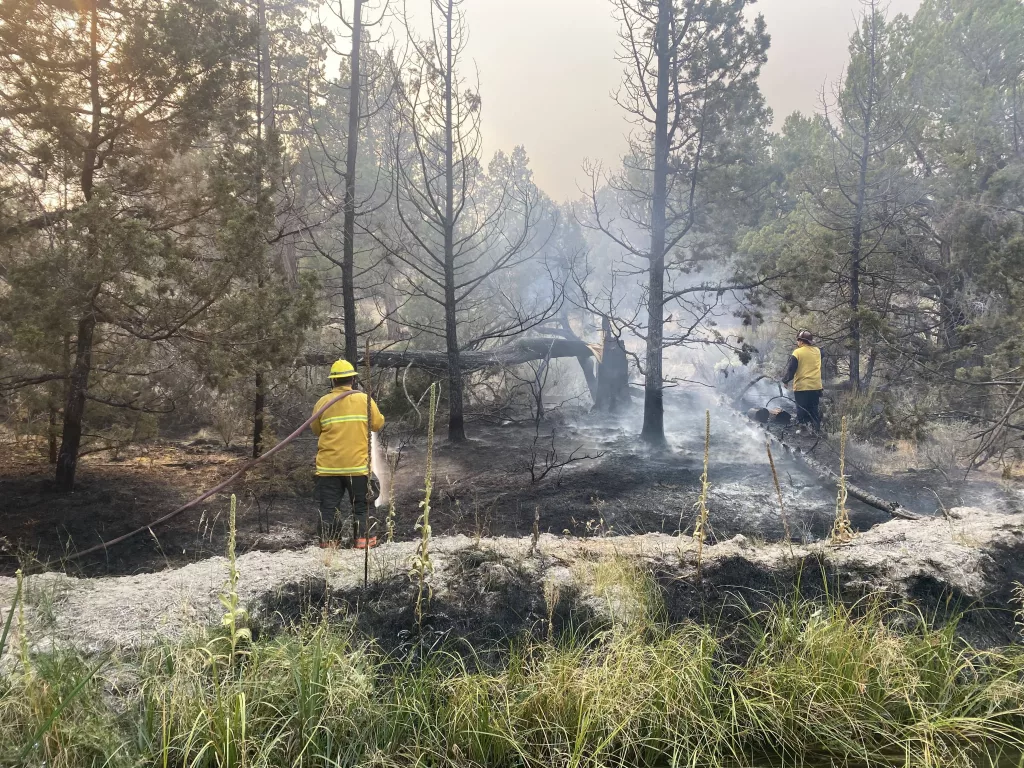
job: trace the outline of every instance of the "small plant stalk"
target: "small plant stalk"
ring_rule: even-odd
[[[830,543],[836,545],[847,543],[852,540],[855,534],[852,528],[847,507],[848,493],[846,484],[845,465],[845,452],[848,434],[847,417],[843,416],[842,420],[840,454],[840,462],[836,508],[836,516],[830,537]]]
[[[530,555],[534,555],[538,552],[540,531],[539,525],[540,523],[540,518],[539,505],[535,509],[531,540],[531,548]]]
[[[705,541],[708,521],[708,510],[707,503],[710,486],[708,479],[708,472],[710,441],[710,411],[706,411],[706,426],[704,446],[703,471],[701,478],[701,492],[698,500],[694,506],[698,509],[698,513],[694,531],[693,538],[698,547],[697,560],[697,577],[699,578],[701,573],[703,546]]]
[[[553,625],[554,615],[560,596],[560,587],[555,581],[547,581],[544,585],[544,595],[547,608],[547,641],[551,642],[553,638]]]
[[[386,522],[386,540],[389,544],[394,541],[396,516],[396,505],[394,488],[392,484],[391,492],[389,496],[387,517]],[[388,464],[393,484],[398,467],[398,453],[397,451],[392,455],[387,455]]]
[[[16,570],[16,591],[5,621],[3,630],[0,636],[0,658],[2,658],[7,642],[15,613],[18,611],[20,603],[23,584],[23,578],[22,569]]]
[[[367,530],[362,532],[367,541],[367,545],[364,549],[364,589],[368,587],[369,564],[369,554],[370,548],[369,543],[370,527],[370,509],[374,507],[375,499],[372,481],[372,377],[370,341],[367,337],[365,346],[366,374],[367,457],[367,495],[366,500]]]
[[[1017,582],[1014,585],[1013,594],[1016,605],[1016,610],[1014,611],[1015,625],[1022,638],[1024,638],[1024,584]],[[0,653],[2,653],[2,646],[0,646]]]
[[[410,576],[417,582],[417,592],[415,615],[418,629],[422,632],[422,620],[425,603],[430,600],[430,587],[427,579],[433,572],[433,565],[430,558],[430,539],[431,535],[430,518],[430,502],[432,493],[434,432],[439,393],[436,383],[430,387],[430,400],[428,422],[424,498],[420,503],[422,512],[415,526],[421,535],[417,552],[413,560]]]
[[[242,641],[251,641],[251,631],[245,627],[248,617],[247,611],[241,607],[238,592],[239,573],[236,556],[236,523],[237,503],[236,496],[232,493],[230,503],[228,544],[227,548],[228,570],[228,580],[225,591],[220,596],[220,601],[226,611],[222,619],[222,625],[227,628],[229,634],[230,650],[229,664],[233,666],[235,662],[238,648]]]
[[[27,675],[31,670],[30,663],[27,624],[25,619],[24,608],[25,599],[17,600],[18,625],[19,655],[23,670]],[[18,569],[16,576],[16,594],[22,595],[24,587],[24,576],[22,570]],[[12,612],[15,607],[12,603]]]
[[[766,449],[779,504],[780,514],[784,529],[784,534],[789,548],[790,556],[793,556],[792,538],[787,516],[785,512],[780,483],[770,446],[770,441],[766,441]]]

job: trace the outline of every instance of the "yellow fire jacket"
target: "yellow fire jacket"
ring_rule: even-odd
[[[318,451],[316,459],[316,475],[321,476],[344,476],[365,475],[369,474],[367,415],[367,393],[357,391],[331,406],[317,419],[312,422],[311,427],[314,434],[318,436]],[[376,404],[371,399],[370,403],[372,432],[376,432],[383,428],[385,421]],[[333,397],[347,390],[351,390],[351,386],[335,387],[331,393],[321,398],[314,408],[314,413]]]
[[[821,370],[821,352],[817,347],[809,346],[800,346],[792,352],[792,357],[797,364],[791,377],[793,381],[793,392],[823,390]]]

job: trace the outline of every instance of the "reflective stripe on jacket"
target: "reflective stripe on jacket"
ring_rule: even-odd
[[[367,475],[369,471],[368,462],[367,397],[364,392],[357,391],[331,406],[310,426],[318,438],[318,450],[316,460],[316,475],[321,476],[336,476]],[[376,404],[371,400],[372,431],[377,432],[384,426],[385,421]],[[314,413],[333,397],[352,388],[346,386],[336,388],[319,400],[314,408]]]
[[[821,353],[819,348],[809,345],[802,345],[793,351],[792,355],[797,361],[797,369],[793,378],[793,392],[822,390],[823,386],[821,374]]]

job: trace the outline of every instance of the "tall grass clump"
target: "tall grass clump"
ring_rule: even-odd
[[[148,765],[206,768],[321,766],[362,752],[367,715],[372,713],[371,689],[372,663],[364,648],[353,644],[348,635],[324,624],[301,627],[280,638],[254,644],[233,673],[212,667],[202,644],[164,647],[150,652],[143,661],[144,681],[132,714],[133,740]]]
[[[17,570],[15,591],[0,637],[0,765],[69,768],[100,764],[116,768],[133,764],[120,743],[115,712],[103,704],[101,686],[97,680],[97,674],[107,661],[106,655],[91,661],[69,651],[56,651],[32,657],[24,611],[22,570]],[[18,660],[7,650],[14,615],[18,616]]]

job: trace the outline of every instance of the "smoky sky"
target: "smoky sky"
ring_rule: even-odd
[[[538,185],[557,200],[575,199],[584,177],[581,168],[586,157],[603,163],[606,167],[618,164],[630,126],[611,96],[622,78],[622,68],[615,55],[619,43],[609,0],[473,0],[464,5],[470,36],[467,54],[476,63],[483,98],[485,151],[508,150],[520,143],[527,148]],[[816,111],[822,88],[841,76],[848,56],[848,39],[861,7],[859,0],[758,0],[750,15],[763,14],[772,39],[767,66],[762,69],[761,86],[778,126],[792,111]],[[891,0],[889,14],[914,13],[921,0]]]

